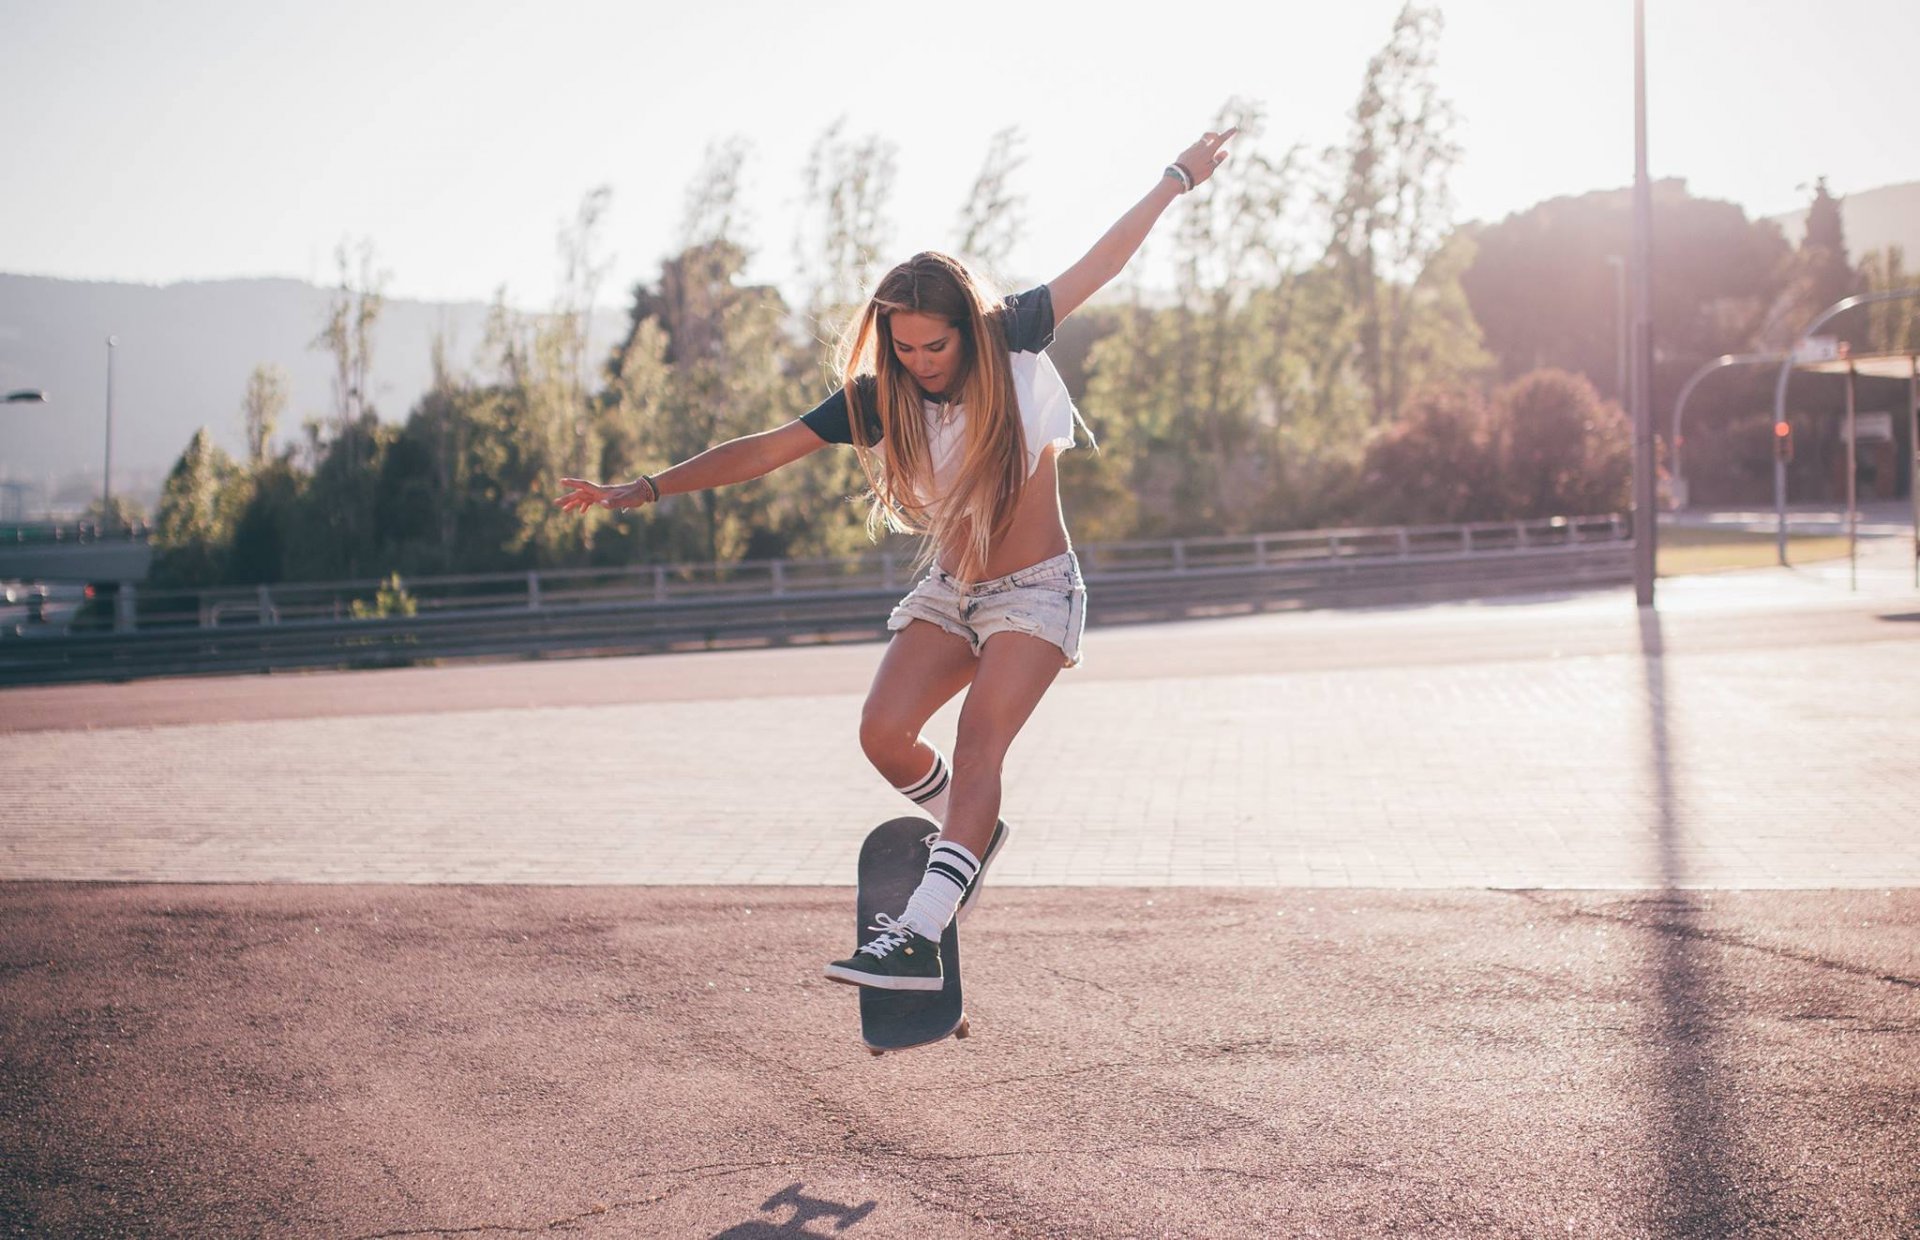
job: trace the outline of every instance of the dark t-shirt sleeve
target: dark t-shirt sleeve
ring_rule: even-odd
[[[852,444],[854,440],[851,429],[850,408],[844,388],[834,392],[811,410],[801,416],[801,421],[825,442],[832,444]],[[880,430],[870,424],[868,442],[878,440]],[[873,409],[870,397],[867,408]]]
[[[802,416],[800,420],[827,444],[851,444],[852,440],[848,401],[844,389],[839,389]]]
[[[1030,290],[1007,297],[1003,303],[1006,308],[1005,324],[1009,351],[1037,353],[1049,346],[1054,338],[1055,324],[1050,288],[1044,284]]]

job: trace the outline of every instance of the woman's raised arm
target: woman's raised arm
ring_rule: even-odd
[[[798,418],[775,429],[723,442],[654,476],[644,476],[629,483],[607,485],[576,478],[562,478],[561,483],[568,491],[555,501],[567,512],[580,513],[592,507],[638,508],[668,495],[704,490],[760,477],[826,446],[826,442]]]
[[[1226,144],[1237,132],[1237,126],[1222,133],[1208,132],[1171,163],[1153,189],[1111,227],[1085,256],[1049,284],[1056,325],[1063,320],[1124,269],[1173,198],[1206,181],[1228,156]]]

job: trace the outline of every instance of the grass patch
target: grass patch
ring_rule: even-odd
[[[1705,527],[1661,527],[1657,552],[1657,576],[1667,576],[1775,566],[1778,562],[1776,533]],[[1788,562],[1798,564],[1845,557],[1848,553],[1848,539],[1842,535],[1788,535]]]

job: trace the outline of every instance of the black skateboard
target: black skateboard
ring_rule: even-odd
[[[859,1001],[863,1042],[874,1055],[969,1035],[969,1024],[963,1007],[957,927],[950,923],[941,939],[944,986],[940,991],[898,991],[860,986]],[[878,915],[899,916],[923,877],[937,825],[922,817],[900,817],[884,823],[870,831],[859,854],[856,946],[867,944],[880,934],[873,927]]]

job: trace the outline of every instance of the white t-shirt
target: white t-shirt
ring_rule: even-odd
[[[1027,451],[1026,474],[1031,478],[1047,446],[1056,445],[1063,451],[1074,447],[1076,414],[1068,389],[1045,352],[1016,352],[1008,355]],[[925,401],[929,445],[933,467],[934,498],[946,494],[953,484],[964,450],[966,409],[961,404],[944,408],[939,402]]]

